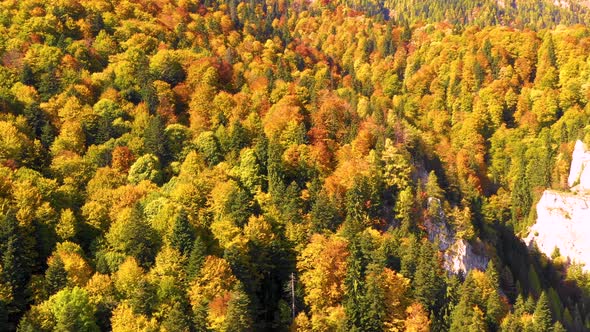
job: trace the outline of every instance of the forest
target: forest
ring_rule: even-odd
[[[590,330],[590,274],[558,254],[546,257],[521,241],[536,218],[534,206],[545,188],[565,189],[575,139],[590,143],[590,12],[583,2],[531,0],[478,1],[356,0],[3,0],[0,7],[0,331],[413,331],[518,331],[553,332]],[[429,241],[428,223],[446,222],[456,238],[476,247],[489,260],[484,269],[448,272],[438,243]]]

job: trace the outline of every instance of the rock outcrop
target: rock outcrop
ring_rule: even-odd
[[[568,182],[571,192],[559,192],[551,190],[546,190],[536,207],[537,215],[537,221],[531,228],[529,234],[524,241],[531,247],[534,242],[539,250],[550,258],[557,247],[561,256],[568,258],[569,262],[584,264],[584,270],[590,271],[590,223],[590,153],[581,141],[577,141],[574,149]]]
[[[568,184],[572,191],[579,192],[585,192],[590,191],[590,151],[588,151],[584,143],[578,140],[575,145],[570,169],[570,173],[568,179]]]
[[[480,245],[479,241],[475,241],[475,245],[463,239],[458,239],[450,226],[447,218],[441,206],[440,201],[436,198],[428,198],[429,209],[435,210],[435,215],[429,218],[425,221],[425,225],[429,240],[430,241],[438,244],[439,250],[443,251],[444,267],[447,271],[457,274],[461,272],[465,274],[474,269],[485,270],[487,266],[489,259],[483,252],[482,246]]]

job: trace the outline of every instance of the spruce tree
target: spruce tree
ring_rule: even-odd
[[[67,272],[65,269],[64,263],[59,255],[56,255],[53,259],[51,263],[45,273],[46,287],[47,295],[51,295],[56,293],[67,285]]]
[[[438,257],[431,242],[424,242],[421,248],[414,278],[414,297],[429,310],[437,311],[437,300],[439,298],[444,287],[444,282],[441,277],[440,268],[437,258]]]
[[[379,265],[373,264],[368,268],[369,271],[366,280],[365,293],[362,300],[365,310],[361,318],[361,323],[362,331],[382,331],[384,327],[383,324],[386,314],[385,299],[386,301],[383,285],[383,281],[380,273],[382,269]]]
[[[162,327],[167,331],[173,332],[177,331],[180,332],[191,331],[192,324],[190,320],[191,316],[181,303],[175,302],[170,308],[162,322]]]
[[[336,208],[327,195],[325,191],[321,191],[317,196],[312,206],[311,211],[311,217],[312,229],[314,233],[319,233],[325,230],[335,231],[338,224],[338,212]]]
[[[2,266],[4,281],[11,285],[13,290],[13,302],[8,304],[9,310],[14,306],[21,309],[25,304],[25,287],[30,278],[34,264],[34,259],[35,251],[34,246],[35,242],[27,232],[28,230],[19,226],[15,216],[11,211],[5,215],[0,217],[0,266]]]
[[[251,309],[251,303],[249,298],[240,282],[238,282],[231,293],[231,298],[229,301],[224,323],[224,331],[229,332],[242,332],[253,331],[253,326],[254,322],[252,318]]]
[[[194,279],[199,273],[204,262],[206,255],[206,246],[204,242],[199,235],[194,240],[192,247],[189,258],[187,268],[187,275],[190,280]]]
[[[181,209],[176,217],[172,232],[170,236],[170,243],[171,247],[176,249],[180,251],[182,255],[187,255],[191,252],[193,244],[195,237],[194,230],[188,219],[188,213],[183,209]]]
[[[552,325],[552,319],[551,312],[547,298],[545,292],[542,292],[539,298],[533,314],[534,323],[536,331],[541,332],[547,332],[551,331]]]
[[[155,115],[150,117],[148,124],[144,131],[143,135],[144,141],[144,145],[147,152],[156,155],[162,163],[166,162],[168,157],[165,136],[164,132],[165,128],[165,125],[162,119],[159,115]]]
[[[522,294],[519,294],[516,299],[514,306],[514,312],[515,316],[520,316],[526,312],[525,302],[523,298]]]
[[[345,280],[346,292],[344,303],[344,307],[347,319],[347,326],[350,331],[362,331],[362,318],[365,312],[365,308],[363,299],[365,291],[365,280],[364,280],[366,264],[359,241],[356,239],[352,239],[352,241],[349,245],[349,250],[350,254],[347,263],[347,271]]]

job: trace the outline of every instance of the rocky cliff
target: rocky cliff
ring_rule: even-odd
[[[578,140],[576,143],[572,157],[570,172],[568,179],[568,184],[572,191],[579,192],[586,192],[590,190],[590,153],[587,149],[584,143]]]
[[[487,266],[489,259],[484,253],[483,247],[479,241],[475,241],[471,243],[462,239],[458,239],[452,229],[438,199],[429,197],[428,202],[429,208],[436,211],[435,215],[429,218],[425,222],[426,230],[430,241],[434,243],[438,243],[439,250],[443,251],[444,266],[447,271],[454,273],[462,272],[466,274],[473,269],[485,270]]]
[[[566,257],[572,262],[585,264],[585,270],[590,272],[590,223],[590,153],[582,142],[578,140],[574,149],[568,182],[571,192],[559,192],[551,190],[546,190],[536,207],[537,215],[537,221],[531,228],[525,241],[530,247],[535,243],[541,252],[550,257],[557,247],[562,257]]]

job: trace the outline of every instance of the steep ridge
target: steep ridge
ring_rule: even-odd
[[[584,264],[584,270],[590,271],[590,220],[590,153],[582,141],[577,141],[573,154],[568,183],[571,192],[559,192],[551,190],[546,190],[536,207],[537,215],[537,221],[531,228],[525,242],[531,247],[534,242],[540,251],[550,257],[558,249],[561,256],[567,257],[570,262]]]

